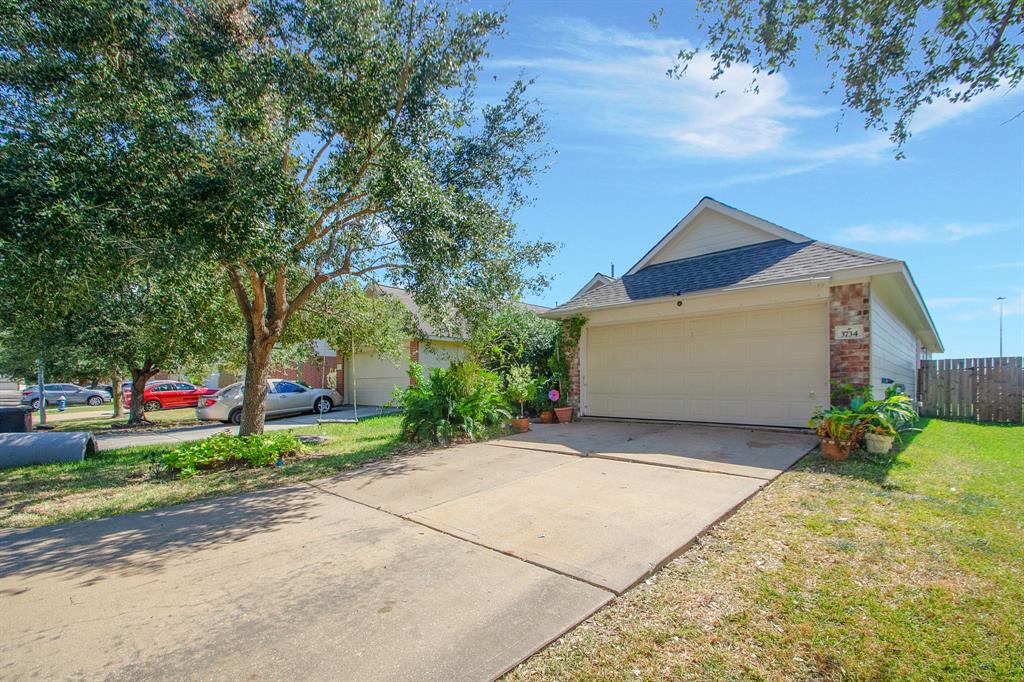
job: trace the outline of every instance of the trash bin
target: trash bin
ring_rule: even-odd
[[[0,433],[20,433],[32,431],[32,409],[29,407],[19,406],[17,407],[0,407]]]

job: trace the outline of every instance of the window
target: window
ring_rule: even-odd
[[[62,386],[62,390],[68,392],[77,392],[82,389],[76,385],[64,384]]]
[[[175,384],[165,384],[167,383],[154,386],[151,390],[154,392],[162,392],[171,391],[175,390]]]
[[[44,391],[58,391],[62,390],[61,384],[44,384]]]
[[[190,391],[195,390],[195,386],[185,383],[175,383],[176,390],[181,391]]]
[[[305,389],[298,385],[287,381],[281,381],[276,383],[274,388],[274,392],[279,393],[301,393],[305,392]]]

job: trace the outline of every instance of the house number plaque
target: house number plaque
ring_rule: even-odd
[[[863,325],[837,325],[834,329],[834,338],[837,340],[860,339],[864,338],[864,329]]]

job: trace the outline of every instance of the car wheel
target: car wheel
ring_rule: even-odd
[[[103,399],[98,396],[90,396],[87,401],[88,405],[93,406],[99,406],[103,404]]]
[[[160,402],[156,400],[149,400],[144,403],[144,411],[155,411],[160,410],[162,406]]]
[[[38,398],[31,400],[31,408],[34,410],[38,410],[40,405],[40,400]]]
[[[328,398],[324,397],[320,397],[313,403],[313,412],[319,414],[329,412],[333,409],[333,402]]]
[[[234,410],[230,413],[229,418],[230,423],[236,425],[240,425],[242,417],[242,410],[239,408]]]

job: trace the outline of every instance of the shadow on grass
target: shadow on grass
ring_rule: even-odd
[[[928,418],[920,418],[916,430],[904,432],[895,443],[892,451],[884,455],[871,454],[862,449],[852,452],[848,460],[842,461],[828,460],[821,455],[819,448],[810,453],[799,463],[798,468],[802,470],[860,479],[884,487],[891,471],[909,465],[899,458],[902,454],[929,424],[932,420]]]

